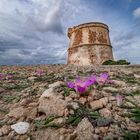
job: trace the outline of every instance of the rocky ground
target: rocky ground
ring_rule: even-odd
[[[140,66],[113,66],[91,67],[77,67],[65,65],[39,65],[37,66],[1,66],[0,69],[0,140],[119,140],[140,140]],[[98,75],[102,73],[108,73],[111,82],[101,86],[95,85],[92,89],[89,94],[81,95],[68,87],[65,81],[71,81],[75,80],[77,76],[86,77],[94,74]]]

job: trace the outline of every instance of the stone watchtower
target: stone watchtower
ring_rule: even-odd
[[[99,65],[103,63],[104,61],[109,60],[113,60],[112,48],[109,36],[109,29],[107,25],[103,23],[93,22],[89,23],[87,23],[78,25],[68,29],[68,37],[70,38],[70,42],[68,52],[68,64],[83,65]]]

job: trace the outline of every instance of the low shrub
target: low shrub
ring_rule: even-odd
[[[120,60],[116,61],[112,60],[108,60],[104,62],[103,61],[102,65],[129,65],[131,63],[125,60]]]

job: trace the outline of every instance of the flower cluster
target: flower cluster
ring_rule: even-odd
[[[35,74],[38,76],[41,76],[45,74],[45,71],[41,69],[37,69],[39,70],[36,70]]]
[[[67,82],[68,87],[74,89],[78,92],[80,93],[84,93],[87,89],[89,87],[92,85],[96,84],[103,85],[108,81],[108,74],[106,73],[101,74],[98,78],[96,75],[93,75],[83,80],[83,79],[78,78],[74,81],[76,82]]]
[[[6,74],[0,73],[0,80],[9,80],[13,78],[13,74]]]

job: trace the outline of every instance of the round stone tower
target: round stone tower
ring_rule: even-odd
[[[103,23],[94,22],[90,22],[90,23],[81,24],[68,29],[68,37],[70,38],[70,42],[68,50],[68,64],[83,65],[99,65],[103,63],[104,61],[109,60],[113,60],[112,48],[109,36],[109,29],[107,25]]]

